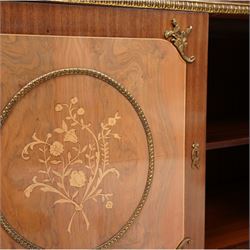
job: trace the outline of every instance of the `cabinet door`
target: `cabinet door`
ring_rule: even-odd
[[[1,248],[22,247],[63,248],[94,248],[98,247],[131,248],[175,248],[184,239],[184,190],[185,132],[185,101],[186,65],[171,42],[158,39],[67,37],[12,35],[1,35],[1,42],[1,108],[1,226]]]

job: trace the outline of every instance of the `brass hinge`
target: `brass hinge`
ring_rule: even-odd
[[[192,26],[190,26],[185,30],[187,31],[181,31],[181,29],[179,25],[176,20],[177,19],[173,19],[172,22],[173,29],[165,32],[164,34],[165,38],[169,40],[176,48],[181,56],[187,63],[191,63],[195,61],[195,57],[193,56],[189,57],[185,55],[184,50],[187,46],[188,45],[187,38],[189,34],[192,30]]]

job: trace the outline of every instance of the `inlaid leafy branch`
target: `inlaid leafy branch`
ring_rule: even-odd
[[[77,97],[73,97],[68,104],[58,104],[54,107],[56,112],[65,112],[66,116],[62,121],[61,126],[46,135],[44,140],[38,138],[37,133],[32,134],[32,141],[25,146],[22,152],[22,158],[25,160],[30,160],[30,154],[35,151],[39,152],[39,158],[35,159],[43,166],[33,178],[32,183],[23,191],[27,199],[36,188],[41,191],[55,194],[57,198],[54,202],[54,205],[61,204],[68,204],[73,206],[74,210],[68,224],[67,230],[70,234],[74,218],[77,214],[81,215],[88,231],[90,224],[84,206],[86,202],[91,200],[97,202],[99,198],[105,205],[107,209],[112,208],[113,204],[111,200],[113,193],[105,193],[101,185],[103,180],[107,175],[112,174],[119,178],[119,171],[115,168],[110,166],[110,161],[109,157],[110,151],[109,145],[110,139],[114,139],[121,140],[120,135],[111,131],[121,117],[117,112],[113,117],[109,117],[106,122],[102,122],[100,128],[100,132],[96,135],[90,123],[86,123],[84,119],[85,111],[83,107],[79,107]],[[83,146],[80,137],[83,133],[88,133],[90,140]]]

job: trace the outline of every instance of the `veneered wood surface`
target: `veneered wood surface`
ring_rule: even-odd
[[[178,12],[159,10],[153,10],[105,7],[73,5],[68,4],[36,3],[1,3],[1,33],[43,34],[83,36],[102,36],[125,37],[163,38],[164,31],[171,28],[171,19],[175,17],[183,29],[191,24],[194,28],[188,38],[188,46],[186,50],[187,55],[196,55],[196,60],[193,64],[187,65],[186,112],[186,132],[185,150],[186,154],[185,193],[185,237],[190,237],[193,241],[186,247],[191,248],[204,248],[204,214],[205,208],[204,204],[205,182],[205,129],[206,107],[206,85],[207,63],[208,23],[208,14]],[[199,170],[194,170],[190,168],[191,164],[191,148],[194,141],[199,142],[200,146],[201,166]]]
[[[2,156],[1,163],[1,210],[14,228],[31,241],[45,248],[93,248],[107,240],[125,224],[140,200],[146,181],[148,162],[148,155],[145,134],[136,113],[126,99],[113,88],[99,80],[86,76],[65,76],[47,82],[33,90],[19,102],[2,128],[1,135]],[[70,67],[81,67],[95,69],[107,74],[121,83],[132,93],[143,109],[151,127],[155,146],[155,176],[150,196],[141,215],[121,241],[114,246],[120,248],[175,248],[184,236],[184,186],[185,134],[185,99],[186,65],[172,45],[168,41],[152,39],[82,38],[2,35],[1,40],[2,75],[1,84],[2,95],[1,102],[2,108],[16,91],[34,78],[53,70]],[[61,178],[54,177],[56,181],[52,183],[42,181],[47,178],[45,173],[38,173],[44,168],[42,151],[43,146],[37,145],[28,150],[30,159],[23,160],[22,151],[25,145],[33,141],[31,137],[35,132],[38,139],[45,141],[48,133],[52,133],[46,153],[51,157],[48,163],[54,171],[61,173],[63,163],[53,164],[52,160],[60,161],[61,157],[70,162],[68,152],[74,157],[73,145],[81,147],[93,143],[92,139],[67,119],[67,107],[57,113],[54,107],[59,104],[71,102],[77,109],[84,107],[84,115],[78,114],[76,119],[83,117],[85,124],[91,123],[91,129],[97,134],[101,127],[101,122],[111,124],[112,132],[121,135],[121,140],[110,139],[109,149],[110,155],[110,166],[106,169],[113,168],[120,172],[120,179],[111,174],[99,185],[104,193],[112,193],[111,201],[114,205],[110,209],[96,195],[97,203],[93,200],[84,203],[84,211],[88,218],[90,225],[88,231],[82,216],[77,212],[72,224],[71,233],[67,232],[67,227],[74,210],[74,205],[62,203],[53,205],[61,196],[53,192],[43,192],[41,186],[35,187],[28,198],[24,191],[32,184],[32,177],[37,176],[36,182],[45,183],[63,192],[56,184]],[[71,197],[76,190],[80,190],[79,195],[86,189],[75,187],[72,183],[72,171],[84,171],[87,184],[91,175],[83,162],[73,165],[71,174],[65,178],[65,186]],[[54,129],[64,127],[62,120],[68,125],[66,130],[75,129],[78,144],[71,132],[70,140],[65,140],[67,133],[57,134]],[[63,151],[58,157],[51,148],[54,142],[63,143]],[[117,111],[121,117],[114,125],[111,118]],[[10,239],[2,242],[2,247],[9,248],[12,244]],[[79,102],[74,103],[75,96]],[[78,203],[78,196],[74,200]]]

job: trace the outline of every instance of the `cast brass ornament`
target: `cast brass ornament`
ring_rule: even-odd
[[[146,201],[151,188],[154,172],[154,149],[152,133],[146,118],[140,106],[133,96],[124,86],[103,73],[92,69],[78,68],[67,68],[50,72],[39,77],[28,83],[15,94],[1,112],[0,119],[0,128],[2,127],[18,102],[32,90],[38,86],[52,79],[67,75],[84,75],[98,79],[104,82],[117,90],[120,94],[124,96],[134,109],[140,120],[144,130],[147,142],[148,158],[148,170],[146,183],[140,201],[125,225],[109,239],[95,248],[109,248],[122,238],[135,221],[140,214]],[[24,147],[22,154],[23,159],[28,160],[35,144],[40,144],[46,147],[48,146],[47,151],[53,156],[58,156],[62,154],[64,149],[62,142],[56,141],[50,143],[51,135],[49,132],[45,138],[45,143],[33,133],[32,141]],[[85,113],[84,107],[76,107],[78,98],[73,96],[69,104],[65,103],[58,103],[54,108],[55,112],[60,112],[64,107],[68,112],[68,116],[74,126],[79,125],[79,129],[90,129],[91,128],[80,119]],[[27,239],[15,230],[9,223],[6,217],[0,211],[0,222],[1,226],[14,241],[18,243],[23,247],[27,249],[43,249],[43,247],[37,245]],[[38,186],[42,192],[58,193],[58,189],[54,186],[47,186],[40,180],[34,176],[32,182],[23,192],[28,199]],[[62,133],[64,140],[74,143],[78,141],[76,134],[76,129],[70,127],[63,121],[60,127],[55,128],[55,133]],[[69,174],[71,186],[80,188],[88,184],[86,180],[84,171],[73,171]],[[107,130],[116,125],[121,116],[117,113],[108,118],[106,123],[100,123],[103,128],[104,137]],[[82,204],[74,204],[76,208],[75,213],[82,214],[86,227],[90,227],[90,223],[83,213]],[[109,166],[108,161],[103,158],[106,172],[114,175],[119,176],[119,171]],[[91,183],[91,195],[87,194],[90,199],[96,199],[95,194],[101,194],[97,187]],[[110,196],[104,197],[105,207],[110,210],[113,205]],[[86,150],[84,145],[80,145],[80,149],[76,147],[75,150],[77,155]],[[63,204],[70,201],[64,197],[54,202]],[[70,220],[67,230],[70,234],[74,213]],[[114,133],[112,138],[119,140],[121,135]],[[103,139],[101,135],[93,135],[94,140]],[[47,155],[45,159],[41,159],[41,163],[46,165],[48,161]],[[104,179],[103,172],[99,171],[100,168],[95,167],[95,169]],[[101,158],[97,152],[95,160],[99,162]],[[61,180],[65,176],[68,169],[65,169],[64,176],[60,175]],[[73,156],[68,154],[71,165]],[[102,142],[96,144],[96,148],[101,146]],[[101,183],[102,179],[100,178],[96,181]],[[52,159],[55,166],[58,163]],[[63,188],[62,181],[59,185]],[[49,172],[48,178],[52,177]],[[73,108],[77,114],[73,113]],[[94,131],[89,130],[89,134]],[[103,149],[99,148],[100,152]],[[76,158],[76,161],[81,159]],[[42,171],[48,171],[48,169]],[[70,190],[64,190],[67,192]]]
[[[187,237],[185,238],[181,241],[177,247],[177,249],[186,249],[187,245],[188,245],[192,242],[191,238]]]
[[[192,26],[189,27],[185,30],[187,31],[182,31],[181,28],[177,22],[176,19],[173,19],[172,22],[173,30],[167,31],[164,34],[165,38],[171,42],[176,48],[181,56],[187,63],[191,63],[194,62],[195,58],[194,56],[189,57],[185,55],[185,53],[184,51],[188,44],[187,39],[188,36],[192,30]]]
[[[197,143],[193,143],[192,148],[191,161],[192,159],[192,166],[193,170],[195,168],[199,169],[200,167],[200,145]]]

